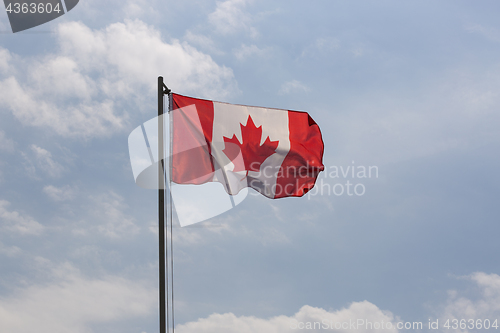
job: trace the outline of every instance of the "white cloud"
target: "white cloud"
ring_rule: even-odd
[[[0,132],[0,151],[6,151],[10,152],[14,150],[14,142],[10,139],[5,136],[5,131],[4,133],[1,129]]]
[[[30,146],[31,153],[20,152],[24,159],[24,166],[28,175],[35,179],[40,179],[39,174],[40,171],[46,175],[52,178],[57,178],[61,176],[66,170],[62,165],[54,160],[51,152],[34,144]]]
[[[47,194],[52,200],[57,201],[64,201],[74,199],[76,190],[68,185],[59,188],[52,185],[48,185],[43,188],[43,192]]]
[[[152,103],[158,75],[163,75],[168,86],[177,92],[198,95],[204,97],[221,98],[237,90],[232,70],[226,67],[217,65],[210,56],[199,51],[188,44],[173,40],[169,43],[163,41],[158,31],[138,20],[112,24],[101,30],[93,30],[78,21],[58,24],[57,35],[59,49],[58,53],[34,57],[16,57],[16,61],[10,61],[11,65],[20,74],[0,79],[0,104],[10,109],[16,118],[24,124],[46,128],[62,136],[87,138],[108,135],[123,129],[128,120],[127,111],[135,107],[140,110],[148,108]]]
[[[86,209],[89,213],[85,220],[79,223],[80,229],[75,229],[74,233],[82,235],[86,235],[91,232],[111,238],[121,238],[136,234],[139,230],[132,217],[126,214],[128,207],[125,203],[123,197],[113,192],[109,192],[90,197]]]
[[[99,279],[89,279],[82,276],[69,266],[60,268],[54,272],[55,281],[50,284],[35,284],[24,289],[16,291],[9,296],[0,298],[0,331],[12,333],[39,332],[64,333],[70,332],[79,333],[93,332],[91,324],[117,322],[150,315],[155,312],[156,300],[156,290],[140,282],[135,282],[116,276],[106,276]]]
[[[180,333],[231,333],[235,332],[246,333],[251,333],[255,332],[264,333],[281,333],[302,331],[306,330],[309,332],[322,332],[326,330],[324,325],[333,325],[334,329],[337,322],[340,328],[333,331],[338,332],[349,332],[353,333],[362,332],[398,332],[395,327],[397,320],[391,312],[381,310],[373,304],[364,300],[363,302],[354,302],[349,307],[336,311],[328,311],[321,308],[317,308],[309,306],[303,306],[297,313],[290,317],[282,315],[266,319],[257,318],[252,316],[242,316],[238,317],[231,313],[221,314],[213,314],[206,318],[203,318],[196,321],[177,326],[176,331]],[[385,329],[370,329],[370,326],[366,327],[368,322],[374,324],[385,325]],[[304,329],[299,329],[300,325],[304,325]],[[352,322],[356,323],[355,327],[351,326]],[[311,329],[307,329],[308,325],[311,325]],[[361,325],[360,319],[365,322]],[[392,325],[392,329],[386,329]],[[344,328],[340,327],[344,324]]]
[[[479,292],[471,297],[461,296],[461,292],[454,290],[449,291],[449,298],[440,316],[444,324],[446,320],[461,319],[488,319],[493,320],[500,317],[500,276],[496,274],[487,274],[483,272],[477,272],[463,278],[474,282]],[[459,330],[450,330],[450,332],[458,332]],[[469,332],[466,330],[460,330],[463,332]]]
[[[20,213],[16,211],[12,211],[8,210],[9,205],[10,207],[10,202],[4,200],[0,200],[0,225],[4,231],[5,230],[25,235],[39,235],[44,229],[44,227],[30,216],[25,214]]]
[[[133,18],[150,17],[160,14],[157,8],[157,4],[153,4],[151,0],[128,0],[123,7],[123,13],[126,18]]]
[[[233,51],[233,52],[235,56],[238,60],[242,61],[250,57],[255,56],[260,57],[264,56],[268,53],[269,49],[261,49],[259,48],[255,45],[249,45],[242,44],[241,47]]]
[[[84,100],[90,100],[96,93],[94,83],[88,76],[82,74],[79,70],[78,65],[75,60],[70,57],[64,56],[58,56],[54,58],[49,57],[43,62],[43,66],[36,67],[31,75],[36,86],[36,90],[45,95],[52,93],[57,94],[57,98],[78,98]]]
[[[61,106],[60,99],[62,94],[70,92],[81,93],[71,88],[65,88],[66,84],[58,84],[51,89],[48,85],[46,89],[39,89],[36,78],[20,84],[17,78],[10,77],[0,82],[0,103],[10,108],[16,118],[24,124],[44,128],[61,135],[69,137],[73,136],[86,137],[105,135],[122,127],[125,115],[120,116],[116,115],[113,106],[113,100],[105,99],[101,101],[93,101],[88,98],[80,99],[76,102],[66,103],[66,107]],[[36,67],[29,76],[35,75],[40,72]],[[44,67],[46,63],[40,63],[39,67]],[[79,97],[68,95],[65,98]],[[59,58],[63,62],[68,62],[63,58]],[[66,80],[61,80],[71,86]],[[49,88],[50,92],[43,94]],[[61,86],[63,91],[58,90]]]
[[[10,50],[5,49],[0,47],[0,72],[4,72],[8,71],[9,67],[9,63],[11,59],[11,55],[9,51]]]
[[[242,30],[244,31],[248,31],[252,37],[256,37],[258,34],[256,29],[250,25],[251,23],[251,16],[242,9],[250,2],[247,0],[228,0],[223,2],[218,2],[215,11],[210,14],[208,18],[210,23],[211,23],[217,32],[226,35],[234,33]]]
[[[156,88],[156,79],[159,74],[163,74],[168,85],[177,91],[196,92],[203,94],[215,94],[219,96],[227,94],[234,88],[233,75],[232,70],[217,65],[210,56],[200,52],[188,44],[174,39],[170,44],[163,42],[159,32],[138,20],[121,23],[115,23],[100,31],[93,31],[81,23],[72,22],[61,25],[58,29],[62,46],[65,53],[73,55],[83,67],[98,70],[108,70],[115,74],[103,78],[111,88],[111,81],[123,84],[118,94],[125,95],[134,91],[142,86],[148,87],[153,92]]]
[[[217,48],[214,42],[210,37],[203,35],[194,33],[189,30],[188,29],[184,36],[184,39],[189,42],[211,53],[219,55],[223,55],[225,53],[219,48]]]
[[[33,144],[30,148],[33,152],[36,163],[36,166],[46,174],[51,177],[55,178],[60,176],[65,170],[63,166],[57,162],[52,158],[52,154],[47,150],[37,146]]]
[[[299,81],[297,80],[293,80],[283,83],[279,91],[279,94],[288,94],[306,92],[310,91],[310,89]]]
[[[21,253],[22,251],[19,247],[15,246],[5,246],[1,241],[0,243],[0,254],[10,257],[14,257]]]

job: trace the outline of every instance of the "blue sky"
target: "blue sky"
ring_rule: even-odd
[[[175,228],[176,316],[179,332],[295,332],[290,323],[328,320],[341,322],[360,319],[391,323],[451,319],[500,319],[499,232],[499,166],[500,46],[499,3],[494,1],[315,1],[311,2],[242,0],[212,1],[110,1],[82,0],[72,11],[50,23],[12,35],[5,11],[0,14],[0,286],[0,332],[157,332],[157,192],[142,189],[134,184],[127,148],[128,133],[156,115],[156,77],[163,74],[166,84],[176,93],[233,103],[308,111],[321,128],[325,144],[325,171],[317,183],[321,191],[307,197],[273,200],[251,194],[241,205],[197,227]],[[331,177],[331,170],[354,166],[377,166],[378,178]],[[348,182],[365,186],[363,196],[327,193],[327,188]],[[366,332],[363,327],[338,331]]]

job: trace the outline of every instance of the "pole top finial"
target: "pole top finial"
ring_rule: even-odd
[[[164,94],[168,94],[172,91],[164,84],[163,76],[158,76],[158,84],[159,90],[161,86]]]

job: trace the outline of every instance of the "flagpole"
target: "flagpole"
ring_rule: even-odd
[[[169,96],[168,112],[172,109],[171,90],[163,83],[163,77],[159,75],[158,80],[158,159],[161,163],[161,169],[159,166],[158,175],[159,203],[159,296],[160,326],[160,333],[168,333],[170,330],[170,313],[172,318],[172,333],[174,332],[174,309],[173,305],[174,301],[173,286],[173,252],[172,229],[173,206],[171,194],[168,195],[167,205],[168,211],[165,213],[165,195],[167,190],[167,183],[166,174],[170,175],[171,167],[170,156],[165,156],[165,142],[164,127],[165,123],[164,118],[164,95]],[[170,224],[170,266],[169,268],[168,255],[168,234],[165,238],[165,229],[167,233]],[[170,286],[168,282],[169,270],[171,274]],[[165,217],[167,222],[166,229],[165,226]],[[169,121],[169,127],[171,127],[171,121]],[[167,143],[171,144],[170,138]],[[172,288],[169,294],[169,287]],[[170,184],[168,184],[168,189],[170,189]],[[168,173],[165,172],[168,167]],[[171,129],[169,132],[171,137]]]
[[[166,306],[165,263],[165,195],[164,162],[163,157],[164,153],[163,142],[163,119],[164,107],[163,103],[164,89],[163,77],[159,75],[158,80],[158,160],[161,164],[161,167],[158,167],[158,189],[159,193],[158,200],[158,213],[159,218],[158,222],[159,230],[159,297],[160,333],[166,333],[167,324],[166,321]]]

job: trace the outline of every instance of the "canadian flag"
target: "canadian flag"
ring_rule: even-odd
[[[308,113],[295,111],[230,104],[188,97],[171,93],[172,102],[171,121],[171,180],[177,184],[202,184],[210,182],[220,182],[228,193],[234,195],[246,187],[252,188],[269,198],[279,198],[293,196],[302,196],[313,188],[318,175],[324,168],[322,161],[324,147],[319,127]]]

